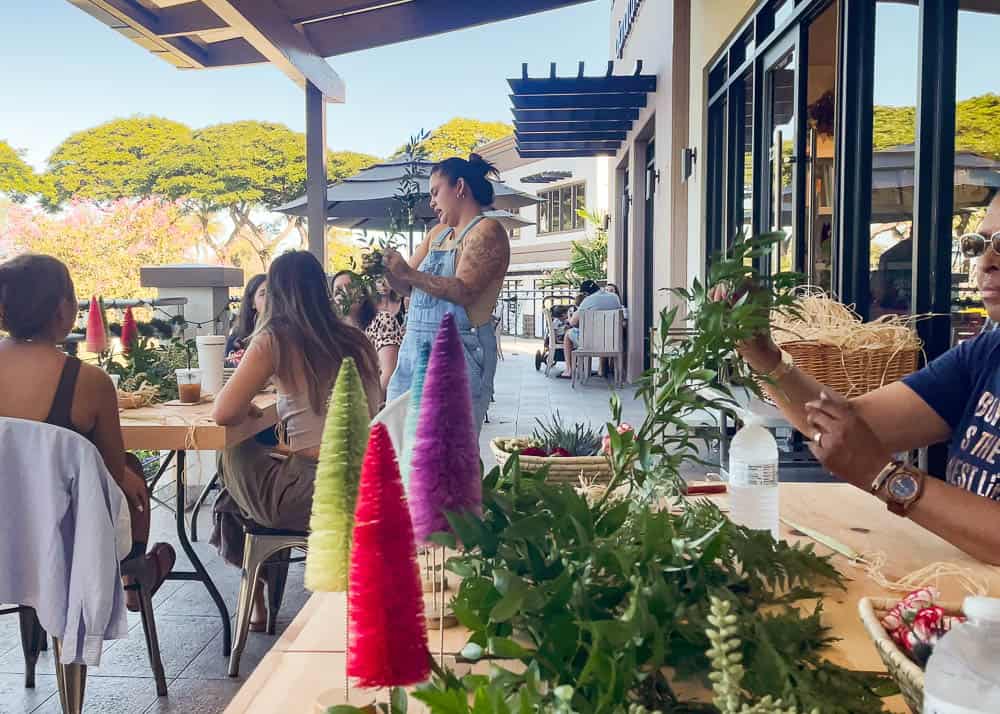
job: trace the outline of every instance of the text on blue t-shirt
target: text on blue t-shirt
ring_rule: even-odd
[[[995,500],[1000,500],[1000,357],[1000,331],[989,331],[958,345],[917,372],[903,379],[904,383],[920,396],[952,429],[946,478],[948,483]]]

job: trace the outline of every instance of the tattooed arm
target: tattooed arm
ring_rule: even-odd
[[[420,272],[403,261],[394,262],[391,267],[394,277],[431,295],[465,307],[472,305],[488,287],[495,283],[506,273],[510,258],[510,246],[505,231],[494,221],[483,221],[465,237],[455,277],[442,277]]]

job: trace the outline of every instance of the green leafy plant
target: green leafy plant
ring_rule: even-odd
[[[150,326],[139,325],[140,336],[130,352],[121,356],[120,360],[110,363],[107,368],[110,373],[118,375],[121,379],[119,387],[124,392],[133,392],[148,384],[157,389],[157,401],[167,401],[179,398],[175,373],[177,369],[190,368],[197,363],[196,340],[182,338],[186,323],[179,315],[170,321],[157,320]],[[149,336],[151,332],[157,337]]]
[[[748,266],[782,237],[773,235],[738,244],[712,267],[707,284],[673,292],[688,304],[687,323],[692,329],[683,340],[671,340],[677,309],[663,312],[654,367],[644,376],[639,391],[649,414],[640,427],[620,434],[621,404],[612,399],[613,423],[608,425],[613,476],[604,492],[581,493],[566,484],[546,483],[544,471],[522,474],[517,456],[483,478],[483,515],[450,515],[453,533],[433,536],[438,543],[461,551],[446,566],[463,579],[451,604],[458,621],[471,632],[461,657],[490,664],[490,674],[461,677],[443,670],[413,695],[437,713],[554,711],[621,714],[638,711],[767,714],[820,710],[826,714],[871,714],[882,711],[881,697],[893,693],[893,684],[882,675],[849,671],[823,658],[833,638],[822,622],[822,591],[842,587],[842,578],[828,557],[815,554],[812,544],[791,544],[734,524],[710,501],[684,501],[681,467],[700,463],[696,434],[686,418],[699,410],[732,402],[732,383],[759,389],[741,367],[733,365],[722,380],[722,369],[736,345],[764,326],[772,309],[790,309],[795,275],[759,276]],[[675,685],[684,679],[714,685],[715,703],[686,699]],[[725,303],[712,298],[720,286],[733,296]],[[714,387],[721,396],[708,395],[702,387]],[[761,289],[742,290],[749,283]]]
[[[601,446],[601,433],[588,424],[578,423],[567,425],[563,420],[560,414],[557,410],[548,421],[544,421],[540,418],[536,418],[537,426],[533,434],[532,440],[537,448],[541,449],[547,454],[556,454],[575,457],[582,456],[592,456],[599,453]]]

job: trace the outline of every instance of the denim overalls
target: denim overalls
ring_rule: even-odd
[[[476,430],[480,431],[493,395],[493,383],[497,365],[496,338],[492,320],[481,326],[473,326],[464,307],[430,295],[413,287],[406,323],[406,333],[397,358],[397,366],[388,387],[387,402],[399,396],[410,388],[414,367],[422,344],[433,342],[445,314],[453,313],[463,344],[468,372]],[[483,217],[479,216],[466,227],[453,247],[445,250],[444,244],[454,231],[449,228],[436,237],[419,268],[421,272],[437,276],[454,277],[456,273],[457,253],[465,236]]]

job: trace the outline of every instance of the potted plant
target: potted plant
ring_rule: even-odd
[[[498,464],[502,466],[515,455],[519,455],[520,469],[531,474],[545,468],[548,480],[576,483],[582,477],[588,480],[606,480],[610,477],[611,469],[607,454],[609,450],[608,444],[599,431],[586,423],[566,424],[558,411],[547,421],[536,419],[537,425],[531,437],[496,438],[491,441],[491,448]]]

